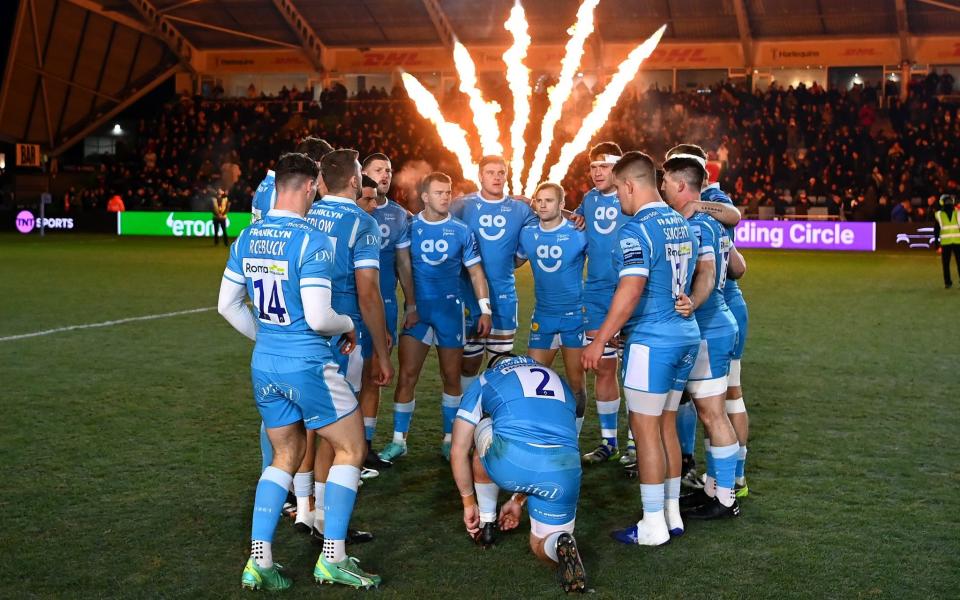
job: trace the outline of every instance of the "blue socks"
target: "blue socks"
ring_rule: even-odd
[[[663,511],[664,507],[665,491],[664,483],[652,484],[645,484],[641,483],[640,486],[642,504],[644,515],[650,514]]]
[[[454,420],[458,411],[462,396],[443,393],[441,406],[442,414],[444,439],[447,441],[447,436],[452,434]]]
[[[416,401],[414,399],[407,403],[394,403],[394,443],[398,440],[402,443],[408,433],[412,419]]]
[[[374,438],[378,420],[377,417],[363,417],[364,430],[365,434],[365,440],[370,443]]]
[[[736,468],[736,479],[739,481],[744,479],[745,475],[745,464],[747,453],[747,446],[741,446],[739,450],[737,463]]]
[[[735,475],[739,452],[739,445],[736,441],[732,444],[727,446],[711,446],[717,488],[716,496],[720,502],[726,506],[732,506],[734,499],[734,491]]]
[[[618,445],[617,439],[618,427],[618,415],[621,403],[621,400],[618,398],[614,400],[596,400],[597,411],[601,429],[601,433],[604,443],[614,448]]]
[[[682,454],[691,455],[695,454],[695,448],[697,428],[697,413],[695,405],[692,400],[679,406],[677,413],[677,428]]]
[[[350,465],[334,465],[330,469],[325,485],[324,498],[324,535],[326,540],[339,541],[345,540],[351,515],[354,507],[360,474],[360,470]]]
[[[251,539],[257,541],[272,542],[275,530],[281,514],[284,502],[293,479],[292,475],[269,465],[263,472],[256,488],[255,504],[253,512]]]
[[[261,470],[262,474],[272,463],[273,457],[273,450],[272,445],[268,437],[264,423],[261,421],[260,436],[260,445],[262,457],[262,465]]]

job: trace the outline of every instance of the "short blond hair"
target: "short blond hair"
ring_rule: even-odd
[[[565,203],[565,192],[561,185],[554,182],[546,181],[539,184],[536,188],[534,192],[534,199],[543,189],[552,189],[556,191],[558,198],[561,203]]]

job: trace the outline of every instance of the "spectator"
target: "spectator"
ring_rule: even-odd
[[[904,198],[891,210],[891,220],[894,222],[908,222],[912,220],[912,213],[913,211],[910,199]]]

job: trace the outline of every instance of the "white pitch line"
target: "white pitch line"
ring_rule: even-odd
[[[84,329],[105,327],[133,322],[151,320],[183,315],[210,311],[216,309],[216,307],[205,307],[143,316],[127,318],[97,323],[75,325],[4,337],[0,337],[0,342],[11,341],[54,334],[64,332]]]

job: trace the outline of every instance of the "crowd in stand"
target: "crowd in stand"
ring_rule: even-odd
[[[722,166],[721,185],[749,214],[802,215],[818,212],[852,220],[930,220],[933,206],[941,193],[956,193],[960,174],[960,113],[957,106],[938,99],[955,84],[946,72],[913,83],[907,101],[893,97],[882,103],[879,87],[857,86],[848,91],[813,87],[784,88],[777,86],[753,93],[728,83],[715,86],[708,92],[668,92],[653,87],[643,93],[627,92],[596,139],[612,139],[623,147],[642,149],[656,157],[677,143],[693,141],[702,144]],[[73,209],[105,208],[109,198],[120,195],[127,209],[208,209],[210,196],[218,188],[229,191],[234,210],[246,210],[254,188],[280,154],[308,133],[360,151],[361,156],[377,151],[390,155],[396,171],[416,160],[455,174],[459,171],[452,156],[443,149],[433,127],[420,116],[401,90],[375,89],[350,99],[342,85],[322,92],[319,102],[310,100],[312,93],[289,90],[279,98],[267,98],[249,89],[247,99],[178,97],[152,118],[142,119],[114,158],[97,166],[97,184],[70,192],[65,202]],[[575,203],[589,187],[585,157],[577,159],[564,183]],[[471,130],[469,111],[460,94],[447,94],[443,107],[446,115]],[[590,90],[579,84],[566,115],[584,114],[593,102]],[[535,88],[532,123],[546,110],[546,82]],[[510,101],[504,87],[488,92],[504,106],[500,130],[507,131]],[[577,131],[580,117],[565,115],[557,140],[563,142]],[[538,128],[532,124],[527,135],[536,139]]]

